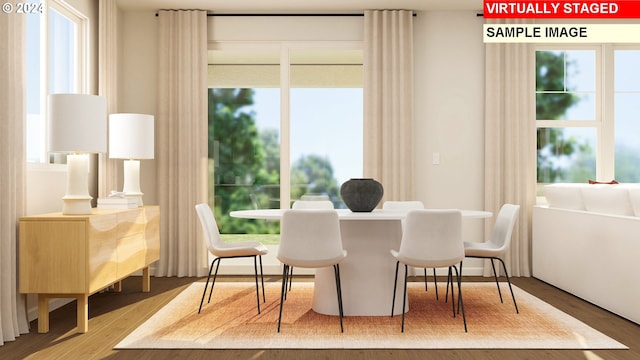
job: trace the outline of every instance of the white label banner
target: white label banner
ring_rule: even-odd
[[[640,43],[640,24],[484,24],[483,29],[483,41],[486,43]]]

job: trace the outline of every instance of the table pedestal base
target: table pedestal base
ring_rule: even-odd
[[[343,246],[347,253],[347,257],[340,264],[344,316],[391,316],[395,268],[396,260],[390,253],[390,249],[399,249],[401,238],[401,220],[352,220],[340,222]],[[338,315],[337,297],[333,267],[316,269],[314,291],[313,310],[321,314]],[[394,314],[402,314],[402,308],[404,273],[404,266],[400,266],[398,274],[398,284],[396,291]],[[410,309],[407,303],[406,310]]]

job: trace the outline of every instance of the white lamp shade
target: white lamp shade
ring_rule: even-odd
[[[121,159],[154,159],[154,116],[145,114],[119,113],[121,114],[111,114],[109,117],[109,157]]]
[[[51,94],[48,98],[48,115],[49,151],[60,152],[98,153],[107,151],[107,106],[105,97],[85,94]]]

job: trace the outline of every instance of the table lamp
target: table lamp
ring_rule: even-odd
[[[154,159],[154,116],[145,114],[121,113],[119,114],[111,114],[109,117],[109,158],[126,159],[124,162],[124,178],[123,191],[126,197],[138,197],[138,206],[143,206],[142,193],[140,187],[140,163],[138,159]]]
[[[63,198],[63,214],[68,215],[91,214],[91,202],[92,198],[89,194],[88,178],[89,168],[89,153],[107,152],[107,113],[106,97],[83,94],[51,94],[48,98],[48,132],[49,136],[48,149],[51,152],[71,153],[67,156],[67,182],[66,193]]]

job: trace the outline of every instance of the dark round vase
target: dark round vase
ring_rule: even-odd
[[[342,199],[349,209],[354,212],[371,212],[379,203],[384,193],[383,186],[377,181],[371,178],[352,178],[341,185],[340,192]]]

